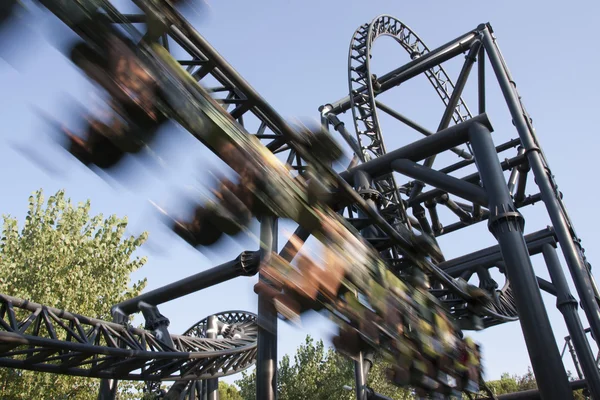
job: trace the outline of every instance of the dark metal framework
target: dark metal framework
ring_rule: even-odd
[[[342,189],[334,205],[377,248],[393,270],[401,275],[415,255],[402,233],[411,228],[438,237],[485,220],[499,244],[455,259],[426,265],[433,281],[432,290],[465,329],[520,320],[541,395],[546,399],[571,399],[571,390],[539,290],[556,295],[558,309],[563,313],[581,369],[576,388],[585,384],[593,398],[600,398],[600,375],[577,312],[577,302],[570,292],[555,249],[560,246],[596,342],[600,336],[600,298],[578,237],[568,216],[545,156],[488,23],[430,51],[412,30],[391,16],[380,16],[354,33],[349,52],[349,96],[320,108],[322,121],[335,129],[356,153],[356,161],[336,177]],[[269,303],[259,297],[258,316],[244,312],[222,313],[199,322],[182,336],[168,333],[168,319],[159,313],[157,305],[235,277],[256,275],[260,259],[270,256],[267,250],[244,253],[235,260],[114,306],[114,322],[99,321],[0,294],[0,366],[103,378],[100,399],[114,398],[118,378],[151,381],[176,380],[166,398],[216,398],[215,378],[242,370],[257,362],[257,399],[276,400],[277,316]],[[292,130],[274,110],[169,3],[133,0],[140,8],[158,10],[169,28],[161,43],[222,107],[218,113],[228,113],[249,133],[259,138],[272,152],[281,156],[300,174],[306,169],[306,156],[288,143]],[[375,98],[380,94],[416,76],[426,75],[446,107],[435,132],[430,131]],[[486,58],[493,69],[519,137],[495,146],[490,133],[494,130],[486,115]],[[371,44],[382,35],[392,36],[410,55],[412,61],[380,77],[375,77],[370,70]],[[378,115],[379,109],[427,137],[387,153]],[[524,236],[524,220],[518,209],[541,202],[546,206],[552,227]],[[495,294],[495,300],[481,310],[469,307],[469,296],[457,283],[456,278],[468,280],[477,275],[481,287]],[[121,14],[104,0],[93,1],[106,11],[106,18],[125,27],[131,34],[141,36],[130,24],[144,22],[146,16]],[[364,385],[372,357],[364,354],[356,365],[357,400],[379,397]],[[473,116],[460,96],[475,65],[478,77],[478,113]],[[261,220],[261,242],[277,251],[277,219]],[[467,56],[455,84],[451,81],[441,64],[466,52]],[[530,255],[542,253],[553,282],[537,278],[531,266]],[[433,169],[436,156],[446,151],[456,152],[463,160],[443,168]],[[43,0],[43,4],[66,23],[71,24],[61,0]],[[146,320],[146,331],[126,326],[127,316],[142,311]],[[351,109],[358,137],[356,141],[337,116]],[[443,205],[459,219],[444,226],[437,211]],[[495,266],[508,278],[500,290],[488,270]],[[449,175],[474,164],[478,172],[459,178]],[[527,180],[532,174],[539,192],[526,196]],[[516,155],[501,162],[497,154],[516,149]],[[408,178],[407,184],[397,185],[394,174]],[[257,318],[263,326],[276,327],[270,331],[257,327]],[[307,238],[306,232],[298,228],[297,235]],[[507,182],[503,171],[511,171]],[[85,8],[82,1],[73,6]]]

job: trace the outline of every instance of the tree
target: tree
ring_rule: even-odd
[[[487,384],[493,392],[497,395],[505,394],[529,390],[537,389],[537,383],[535,377],[531,368],[529,367],[527,372],[523,376],[513,375],[512,376],[507,373],[503,373],[500,380],[490,381]],[[573,392],[575,400],[583,400],[586,398],[582,390]],[[569,380],[573,381],[574,378],[569,370],[568,374]]]
[[[146,284],[145,278],[129,287],[130,274],[144,265],[147,258],[136,257],[132,259],[133,254],[147,238],[146,232],[138,237],[124,237],[127,221],[113,215],[104,220],[102,214],[90,217],[90,201],[74,206],[65,196],[64,190],[49,198],[44,208],[44,193],[40,190],[29,198],[29,207],[24,224],[20,231],[16,219],[9,216],[3,216],[4,223],[0,243],[0,292],[83,315],[111,320],[110,309],[112,305],[139,294]],[[95,399],[98,392],[99,380],[6,369],[0,369],[0,390],[3,399],[30,399],[37,398],[60,399]],[[123,385],[124,395],[131,386]]]
[[[311,337],[307,336],[305,343],[298,348],[292,364],[288,355],[284,356],[278,367],[277,385],[280,400],[304,400],[313,399],[326,400],[335,399],[346,400],[355,399],[354,391],[347,391],[342,389],[345,385],[354,388],[355,384],[354,379],[353,362],[330,348],[326,350],[322,341],[314,342]],[[372,368],[369,374],[367,385],[376,392],[396,400],[415,400],[411,390],[394,386],[387,380],[386,373],[388,366],[381,358],[376,357]],[[537,389],[537,383],[530,367],[527,372],[522,376],[505,373],[501,375],[501,379],[487,382],[488,387],[497,395]],[[240,389],[240,400],[256,400],[256,374],[253,370],[251,373],[244,372],[241,379],[235,382]],[[575,400],[582,400],[587,399],[580,390],[573,393]],[[488,397],[486,392],[481,392],[482,397]]]
[[[219,400],[243,400],[242,395],[241,397],[239,390],[235,386],[219,380],[218,388],[219,396]]]
[[[299,347],[294,357],[294,363],[292,364],[289,356],[285,355],[279,364],[277,385],[280,400],[302,400],[309,399],[332,400],[347,400],[356,399],[353,391],[344,390],[344,386],[354,387],[354,377],[353,362],[330,348],[326,350],[322,341],[315,342],[308,335],[304,344]],[[385,377],[385,365],[378,359],[369,375],[368,385],[378,392],[392,397],[398,400],[407,400],[413,398],[408,391],[394,386],[388,383]],[[242,379],[235,382],[240,388],[241,399],[246,400],[256,400],[256,375],[254,370],[252,373],[243,373]]]

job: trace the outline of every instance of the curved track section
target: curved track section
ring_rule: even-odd
[[[350,45],[348,61],[348,76],[351,106],[358,139],[363,152],[363,161],[386,154],[385,147],[377,113],[375,98],[377,94],[377,84],[372,77],[370,62],[372,55],[372,46],[376,39],[382,36],[389,36],[395,39],[410,55],[411,59],[416,59],[428,53],[429,49],[423,42],[410,28],[394,17],[387,15],[383,15],[376,18],[369,24],[365,24],[359,27],[354,34]],[[426,76],[444,103],[447,106],[454,90],[454,84],[440,64],[426,71]],[[472,117],[470,112],[464,101],[460,98],[452,116],[455,123],[462,122]],[[366,91],[360,89],[367,87]]]
[[[256,314],[238,310],[219,313],[214,315],[221,324],[219,330],[221,335],[228,337],[232,337],[236,335],[246,335],[257,336]],[[208,318],[206,318],[193,325],[193,326],[183,333],[183,336],[187,336],[201,338],[207,338],[207,334]]]
[[[348,78],[352,113],[358,141],[362,152],[359,156],[363,162],[382,156],[387,153],[378,116],[376,98],[380,88],[375,76],[371,71],[372,47],[375,40],[382,36],[392,37],[408,52],[412,61],[428,53],[429,49],[417,34],[399,20],[389,15],[381,15],[368,24],[363,24],[355,31],[349,48],[348,65]],[[487,327],[519,319],[517,313],[510,285],[507,281],[503,288],[495,291],[495,301],[489,303],[482,317],[484,326]],[[396,205],[395,212],[399,221],[408,223],[398,187],[392,174],[373,182],[382,195],[383,208]],[[424,73],[445,105],[449,104],[455,86],[441,65],[436,65]],[[462,298],[446,290],[438,290],[436,294],[450,309],[456,319],[468,318],[473,312]],[[459,98],[452,114],[452,120],[457,124],[473,117],[463,99]]]
[[[237,373],[250,367],[255,362],[257,343],[256,315],[239,311],[220,314],[220,319],[229,325],[218,339],[209,339],[202,335],[201,321],[183,335],[171,335],[175,348],[170,348],[148,331],[99,320],[0,294],[0,366],[38,371],[89,377],[149,381],[210,379]]]

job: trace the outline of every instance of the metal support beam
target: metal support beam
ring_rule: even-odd
[[[489,268],[494,266],[498,262],[502,260],[502,255],[500,245],[495,245],[472,253],[449,260],[438,264],[438,267],[452,276],[457,276],[467,270],[473,270],[478,267],[483,268]],[[553,229],[547,228],[524,236],[527,246],[530,255],[538,254],[542,252],[542,246],[547,243],[554,246],[556,242]]]
[[[587,340],[586,335],[577,311],[577,302],[570,292],[567,281],[555,249],[551,246],[547,244],[543,246],[543,253],[546,264],[553,283],[557,291],[557,307],[563,315],[569,334],[585,376],[590,393],[594,399],[600,399],[600,373],[596,364],[592,350]]]
[[[448,173],[456,171],[470,165],[474,163],[474,158],[467,160],[463,160],[456,163],[440,169],[439,171],[444,173]],[[496,152],[500,153],[512,148],[516,147],[520,145],[520,139],[513,139],[501,144],[496,147]]]
[[[154,290],[125,301],[114,306],[112,310],[113,315],[117,314],[129,315],[139,310],[138,304],[142,302],[152,305],[158,305],[184,296],[215,285],[240,276],[252,276],[257,273],[259,264],[258,252],[245,251],[239,255],[236,259]]]
[[[494,399],[488,398],[484,398],[480,400],[535,400],[546,399],[546,397],[542,397],[542,395],[539,390],[535,389],[501,395],[498,396]],[[578,390],[583,389],[587,386],[584,380],[570,381],[569,384],[571,390]]]
[[[465,61],[462,67],[453,89],[452,94],[447,104],[443,115],[438,127],[437,132],[444,130],[450,125],[452,118],[470,74],[472,68],[477,58],[477,54],[482,46],[480,40],[476,40],[470,47],[469,52],[465,58]],[[429,168],[433,165],[436,155],[434,154],[426,159],[424,165]]]
[[[419,195],[413,199],[409,200],[408,205],[410,208],[414,205],[432,200],[443,194],[444,190],[436,188],[426,192]],[[526,157],[523,155],[519,155],[510,159],[507,159],[500,164],[502,170],[507,170],[515,167],[526,161]],[[462,177],[461,180],[472,183],[480,182],[480,176],[478,172]],[[445,173],[441,169],[440,172]]]
[[[256,399],[273,400],[277,400],[277,313],[272,303],[268,297],[262,294],[258,294],[258,349],[256,365]],[[268,247],[262,249],[261,254],[261,260],[267,261],[273,251],[277,251],[277,219],[270,217],[264,217],[261,222],[260,240]],[[262,279],[261,275],[258,279]]]
[[[566,338],[566,346],[568,347],[570,355],[571,355],[574,366],[579,379],[584,379],[583,371],[582,370],[574,347],[570,337],[568,335]]]
[[[102,379],[100,383],[99,393],[97,399],[100,400],[114,400],[117,398],[118,380],[114,379]],[[113,322],[120,324],[125,324],[128,319],[125,315],[113,315]]]
[[[358,359],[354,361],[356,393],[357,400],[369,400],[369,390],[367,386],[368,375],[373,364],[373,352],[365,352],[360,351]]]
[[[378,108],[408,126],[417,131],[425,136],[430,136],[434,134],[434,133],[430,131],[388,106],[376,100],[375,103]],[[459,148],[454,147],[449,149],[460,157],[468,160],[472,159],[472,155],[466,151]]]
[[[489,58],[503,93],[515,125],[519,134],[537,184],[539,186],[542,197],[555,230],[564,256],[574,281],[577,292],[595,338],[596,342],[600,344],[600,308],[597,302],[593,284],[586,266],[571,234],[570,226],[566,219],[549,176],[550,172],[546,167],[538,144],[528,126],[518,95],[515,90],[513,81],[496,46],[494,39],[489,29],[485,28],[483,32],[483,40]]]
[[[487,196],[484,190],[480,187],[461,179],[451,176],[409,160],[405,159],[401,159],[391,162],[391,168],[395,171],[407,176],[448,192],[462,198],[473,202],[483,206],[488,206],[488,201]]]
[[[534,195],[528,196],[523,201],[519,203],[515,203],[518,209],[520,208],[535,204],[537,202],[541,201],[541,196],[538,194]],[[471,224],[466,224],[461,221],[443,227],[443,232],[438,236],[447,234],[451,233]],[[484,210],[474,223],[477,223],[488,220],[490,215],[488,210]]]
[[[450,149],[466,142],[468,138],[468,132],[470,127],[476,124],[482,124],[491,128],[487,115],[483,114],[475,117],[464,122],[450,127],[431,136],[426,137],[395,150],[375,159],[359,165],[340,174],[343,179],[352,184],[352,179],[356,171],[361,170],[366,171],[374,180],[392,172],[391,163],[398,159],[406,159],[417,162],[425,159],[430,156]]]
[[[537,279],[540,289],[554,296],[557,296],[557,292],[556,289],[552,283],[538,276]]]
[[[469,32],[461,36],[390,72],[379,77],[378,81],[381,85],[381,93],[392,87],[396,86],[409,79],[466,51],[477,37],[476,32]],[[332,103],[332,113],[339,114],[349,110],[351,105],[350,96],[347,96],[337,101]],[[366,86],[357,91],[358,95],[367,90]]]
[[[356,400],[366,400],[366,378],[364,368],[363,352],[359,352],[359,356],[357,360],[354,361],[355,374],[356,396]]]
[[[351,148],[356,155],[364,162],[364,156],[357,141],[349,131],[346,128],[344,123],[334,114],[330,113],[331,105],[324,105],[319,108],[319,110],[322,114],[326,120],[332,124],[334,129],[340,134]]]
[[[138,306],[144,317],[145,321],[145,329],[152,331],[157,340],[175,350],[175,347],[168,329],[170,322],[165,316],[161,314],[156,306],[144,302],[140,302]]]
[[[477,166],[485,189],[490,200],[489,208],[491,215],[488,225],[489,229],[498,241],[506,266],[506,273],[510,281],[525,340],[532,365],[540,391],[545,399],[569,400],[573,398],[567,376],[541,295],[523,234],[524,220],[513,204],[496,153],[489,128],[477,123],[470,130],[469,135]]]
[[[481,114],[486,112],[486,104],[485,81],[485,47],[481,46],[477,57],[478,69],[478,113]]]
[[[207,392],[207,400],[219,400],[218,385],[218,378],[215,378],[206,380]],[[207,318],[207,338],[212,339],[216,339],[218,335],[218,317],[212,315]]]

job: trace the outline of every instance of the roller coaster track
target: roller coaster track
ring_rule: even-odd
[[[256,345],[256,329],[246,329],[240,337],[227,336],[221,339],[208,339],[200,335],[171,335],[176,348],[170,348],[147,331],[98,320],[7,296],[1,295],[0,366],[91,377],[150,381],[171,380],[200,380],[233,374],[249,367],[254,361]],[[158,73],[160,84],[177,116],[178,121],[195,136],[202,140],[200,132],[204,126],[198,115],[206,115],[227,134],[234,132],[239,135],[251,134],[266,142],[266,147],[275,154],[287,152],[287,162],[300,171],[312,160],[310,154],[289,145],[293,131],[282,118],[210,45],[168,2],[133,0],[136,5],[152,10],[164,20],[169,29],[162,39],[162,48],[141,46],[140,54]],[[473,312],[466,305],[471,297],[458,286],[449,275],[411,249],[402,247],[403,240],[394,228],[370,208],[358,194],[338,175],[328,170],[329,177],[339,184],[342,194],[371,218],[370,224],[378,226],[403,251],[403,256],[416,262],[445,285],[443,296],[457,319]],[[102,8],[112,22],[121,24],[133,37],[138,39],[142,36],[129,22],[144,20],[144,16],[123,15],[104,0],[84,1],[42,0],[45,6],[83,37],[93,33],[83,31],[72,15],[84,16],[90,11],[85,7]],[[489,325],[514,320],[514,316],[507,312],[511,304],[508,296],[506,303],[494,304],[477,311]],[[189,55],[179,61],[176,69],[166,56],[173,41]],[[247,314],[247,318],[233,325],[254,326],[254,317]],[[218,86],[201,87],[206,81],[218,82]],[[258,124],[247,124],[250,118],[258,120]],[[259,126],[248,133],[247,126]]]
[[[243,312],[220,313],[219,319],[228,325],[219,339],[208,339],[203,332],[202,321],[183,335],[170,335],[175,347],[171,348],[153,334],[144,330],[74,314],[65,311],[0,294],[0,347],[0,365],[6,367],[87,377],[153,381],[176,380],[195,380],[213,378],[234,374],[254,365],[256,354],[257,338],[256,315]]]
[[[363,159],[380,156],[386,153],[384,142],[377,111],[375,81],[371,79],[373,75],[371,71],[372,45],[379,37],[386,36],[392,37],[397,42],[408,52],[412,61],[428,53],[429,49],[419,37],[407,26],[392,16],[382,15],[374,19],[371,23],[362,25],[355,31],[350,45],[348,61],[348,76],[351,106],[356,130],[359,142],[363,151]],[[454,88],[454,84],[441,65],[437,65],[425,72],[426,76],[443,102],[447,106],[451,99]],[[472,117],[471,113],[462,98],[459,98],[457,104],[454,108],[452,118],[455,123],[463,122]],[[465,152],[463,156],[468,159],[472,156]]]
[[[416,33],[396,18],[388,15],[382,15],[373,19],[370,23],[361,25],[355,32],[350,43],[348,59],[348,72],[349,96],[353,119],[359,145],[362,152],[359,156],[362,162],[383,156],[386,152],[382,131],[378,116],[378,104],[376,97],[380,91],[376,89],[378,84],[371,69],[372,47],[375,41],[382,36],[392,37],[402,48],[408,52],[412,61],[429,53],[429,49]],[[453,103],[451,119],[457,124],[473,117],[462,97],[453,97],[455,86],[441,65],[436,65],[424,73],[446,107]],[[393,174],[389,174],[374,181],[374,185],[381,194],[383,208],[389,208],[396,211],[388,214],[395,218],[391,223],[410,223]],[[496,317],[485,316],[483,322],[486,327],[517,319],[517,312],[508,280],[501,289],[496,291],[496,301],[488,306],[495,311]],[[467,310],[460,298],[451,296],[439,296],[452,309],[455,317]],[[472,154],[463,150],[455,150],[462,158],[471,159]],[[445,117],[437,130],[442,130],[448,126],[450,119]]]

